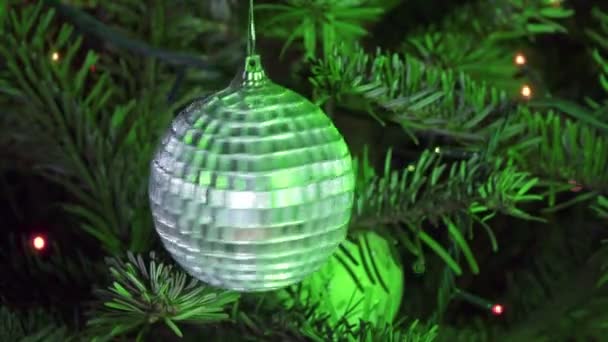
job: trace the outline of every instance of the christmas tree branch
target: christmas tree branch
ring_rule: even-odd
[[[156,58],[168,64],[187,66],[214,72],[218,69],[214,63],[210,62],[208,58],[190,54],[165,50],[153,47],[146,43],[141,41],[126,37],[120,33],[104,24],[93,17],[82,11],[61,3],[59,0],[44,0],[45,4],[56,9],[62,15],[69,19],[72,24],[84,33],[92,35],[119,48],[123,48],[140,55]]]
[[[593,243],[591,237],[579,242],[568,241],[568,236],[554,233],[543,246],[547,250],[538,252],[532,267],[511,276],[510,292],[508,302],[519,303],[513,310],[512,316],[519,318],[509,331],[502,331],[496,336],[496,340],[518,341],[546,339],[554,340],[569,336],[585,339],[598,338],[605,335],[608,330],[608,315],[604,309],[608,301],[608,290],[596,287],[603,251],[592,253]],[[561,262],[559,266],[555,265],[555,259],[565,257],[563,248],[555,248],[554,244],[568,245],[572,254],[568,262]]]
[[[505,148],[519,166],[543,178],[549,189],[548,197],[550,207],[555,206],[556,194],[579,187],[578,191],[584,190],[578,196],[586,196],[585,202],[590,203],[600,194],[608,194],[608,159],[597,157],[608,155],[608,139],[596,129],[583,123],[565,119],[558,112],[550,111],[543,113],[538,113],[526,108],[521,108],[518,115],[519,121],[526,126],[520,135],[515,137],[516,142]]]
[[[506,308],[505,314],[500,321],[482,320],[483,315],[466,325],[455,325],[446,322],[440,331],[439,341],[451,341],[466,342],[475,340],[496,341],[560,340],[574,337],[585,340],[598,339],[606,333],[608,318],[603,308],[608,300],[606,289],[595,287],[600,267],[608,249],[597,249],[597,233],[602,234],[601,228],[592,223],[586,224],[575,219],[560,226],[556,221],[567,217],[556,218],[542,232],[530,232],[527,226],[509,228],[509,236],[515,239],[502,248],[499,258],[506,260],[522,260],[523,265],[515,267],[508,267],[501,271],[499,276],[504,285],[500,299]],[[571,234],[573,225],[585,233],[573,239]],[[522,248],[528,249],[523,261],[521,253]],[[529,237],[522,239],[522,233]],[[499,261],[495,265],[504,264]]]
[[[94,317],[88,323],[93,332],[97,332],[103,336],[118,336],[137,331],[139,337],[145,333],[150,326],[158,323],[167,325],[176,335],[181,337],[182,333],[178,325],[183,323],[200,324],[207,324],[228,319],[229,315],[224,311],[226,306],[238,300],[240,294],[208,287],[170,265],[158,262],[155,257],[154,253],[150,253],[150,261],[146,263],[140,255],[136,257],[129,253],[127,262],[116,258],[108,259],[109,268],[113,278],[113,284],[106,290],[99,290],[98,294],[102,302],[103,309],[94,312]]]
[[[331,326],[328,322],[328,314],[321,313],[318,309],[319,303],[309,300],[302,301],[299,289],[291,287],[289,296],[295,299],[292,306],[286,310],[285,305],[273,295],[263,296],[244,296],[239,303],[239,308],[233,312],[233,323],[226,324],[224,331],[230,332],[214,336],[219,340],[274,341],[336,341],[340,342],[353,341],[385,341],[389,342],[412,341],[429,342],[434,341],[438,333],[438,326],[425,324],[418,321],[412,321],[407,324],[400,322],[393,324],[373,324],[369,322],[361,321],[354,325],[343,319]]]
[[[6,246],[0,249],[0,258],[4,261],[0,266],[0,273],[7,275],[7,281],[0,281],[0,292],[3,303],[17,307],[26,307],[35,303],[39,305],[50,305],[71,303],[71,309],[76,311],[80,310],[81,301],[89,296],[90,284],[100,279],[102,271],[94,261],[79,248],[72,248],[68,250],[62,250],[56,241],[48,240],[45,249],[52,251],[51,255],[45,255],[40,251],[33,250],[31,239],[16,236],[8,233],[5,237]],[[22,291],[22,285],[27,283],[46,284],[29,291],[24,297]],[[65,298],[65,290],[68,286],[71,290],[71,297]],[[70,238],[79,239],[77,235]]]
[[[428,151],[424,151],[417,162],[400,172],[391,170],[391,153],[387,154],[384,175],[376,176],[370,166],[357,162],[356,167],[359,177],[352,223],[353,227],[373,227],[381,225],[389,225],[402,224],[410,229],[414,240],[420,241],[433,250],[458,274],[462,273],[460,266],[452,259],[447,251],[421,228],[424,222],[445,225],[450,236],[465,253],[466,258],[474,273],[477,268],[475,259],[460,231],[463,227],[454,220],[461,213],[475,218],[486,230],[490,237],[491,241],[495,240],[491,231],[485,222],[499,212],[521,218],[540,220],[517,208],[519,204],[542,199],[542,197],[530,193],[539,181],[526,173],[518,171],[512,164],[498,160],[491,162],[479,157],[474,157],[468,160],[451,164],[442,163],[439,154]],[[412,238],[401,234],[406,247],[420,244],[407,240]],[[413,247],[409,250],[415,255],[419,255],[420,251]]]
[[[558,23],[573,15],[574,11],[546,2],[539,1],[523,4],[517,1],[505,0],[496,0],[489,8],[487,1],[479,1],[460,6],[446,17],[439,25],[432,25],[409,35],[404,45],[404,51],[421,60],[427,65],[463,73],[475,80],[487,82],[496,88],[504,90],[511,94],[518,93],[522,80],[515,76],[522,71],[522,67],[513,63],[514,45],[520,45],[519,40],[524,37],[530,38],[539,35],[565,32],[565,28]]]
[[[602,216],[601,201],[608,192],[608,159],[597,156],[608,156],[608,123],[604,115],[607,107],[589,100],[590,108],[559,99],[550,98],[542,101],[533,101],[530,107],[521,107],[517,116],[526,129],[514,139],[520,142],[506,148],[509,154],[524,168],[548,180],[549,188],[549,203],[553,208],[549,210],[564,209],[565,205],[555,206],[556,193],[568,183],[567,190],[581,192],[566,204],[584,203],[591,204]],[[600,67],[599,82],[608,94],[608,64],[601,55],[600,49],[608,50],[608,16],[596,8],[591,13],[599,21],[598,30],[587,30],[587,33],[598,46],[591,55]],[[542,113],[534,112],[536,108],[542,108],[546,111]],[[598,205],[593,205],[595,201]]]
[[[587,29],[586,32],[596,46],[593,50],[592,57],[598,66],[599,82],[607,95],[608,93],[608,59],[605,54],[608,54],[608,14],[598,8],[594,8],[592,14],[597,24],[595,29]],[[588,101],[596,112],[598,117],[603,117],[603,115],[608,109],[608,100],[604,99],[604,103],[600,104],[588,98]]]
[[[332,52],[337,42],[354,42],[367,34],[362,23],[377,20],[383,12],[383,8],[369,3],[354,3],[346,1],[311,1],[287,0],[285,4],[263,4],[256,6],[257,10],[272,11],[273,17],[263,22],[264,31],[269,35],[284,38],[286,42],[281,51],[281,56],[296,41],[301,40],[304,48],[306,57],[313,58],[320,55],[329,56]],[[322,46],[322,52],[317,52],[317,46]]]
[[[516,161],[522,169],[544,177],[549,177],[550,181],[568,181],[573,179],[586,185],[588,189],[604,193],[606,159],[597,158],[585,151],[605,152],[605,140],[596,130],[592,121],[576,122],[567,121],[562,124],[560,117],[554,114],[532,115],[526,106],[517,106],[502,92],[484,85],[478,85],[467,76],[434,68],[406,55],[378,53],[372,56],[360,51],[353,56],[346,57],[336,54],[332,59],[316,60],[311,80],[318,98],[322,101],[332,97],[338,105],[349,108],[364,108],[377,118],[398,123],[416,141],[415,134],[442,132],[470,148],[480,151],[502,126],[506,127],[496,144],[516,155]],[[573,174],[574,169],[565,166],[570,164],[575,157],[577,174]],[[540,168],[536,166],[539,159],[548,161]],[[532,149],[538,153],[521,152]],[[561,187],[559,192],[567,190]],[[569,143],[564,144],[560,139]]]
[[[493,41],[513,40],[524,37],[531,38],[538,35],[558,33],[566,33],[568,29],[559,22],[574,15],[574,11],[564,7],[560,0],[537,1],[529,2],[521,0],[495,0],[490,4],[486,1],[481,0],[463,5],[448,16],[441,25],[446,30],[466,31],[473,36]]]
[[[425,220],[437,222],[446,215],[463,210],[477,215],[492,214],[497,211],[527,219],[534,219],[516,208],[517,204],[541,199],[540,196],[529,194],[530,190],[538,183],[537,179],[524,172],[518,171],[512,164],[499,161],[492,163],[477,157],[464,161],[450,164],[442,163],[438,154],[426,150],[420,157],[418,162],[399,172],[386,169],[382,176],[370,176],[357,191],[354,225],[372,226],[376,224],[389,224],[407,221],[415,223]],[[386,158],[388,166],[391,157],[390,152]],[[441,207],[442,203],[446,203],[446,208]]]
[[[54,18],[54,10],[44,12],[40,2],[36,6],[27,6],[10,12],[13,19],[6,26],[0,41],[0,53],[6,60],[8,72],[3,74],[5,84],[11,84],[12,100],[23,105],[14,115],[20,115],[19,120],[28,124],[29,135],[19,137],[19,147],[23,148],[35,138],[45,143],[40,149],[45,152],[32,169],[68,189],[73,198],[63,206],[71,214],[81,219],[80,228],[100,241],[107,252],[117,254],[124,250],[143,251],[149,249],[152,239],[151,221],[146,194],[149,164],[156,141],[173,116],[174,111],[201,90],[196,86],[170,105],[163,98],[171,86],[167,83],[158,84],[153,66],[146,72],[146,78],[153,86],[134,90],[135,93],[121,92],[112,75],[100,67],[96,72],[90,70],[100,60],[94,52],[81,50],[82,37],[73,37],[73,27],[63,24],[57,32],[50,29]],[[30,34],[31,31],[51,33],[48,42]],[[85,59],[81,62],[76,61],[82,53]],[[131,202],[131,206],[116,204]]]
[[[5,341],[26,341],[30,342],[41,341],[62,341],[69,342],[80,340],[74,335],[70,335],[67,328],[59,323],[53,315],[41,309],[32,309],[22,312],[14,311],[4,306],[0,306],[0,340]]]
[[[337,105],[346,108],[364,108],[381,122],[390,121],[399,124],[414,141],[418,142],[416,135],[421,133],[443,135],[466,145],[480,148],[484,143],[502,124],[506,114],[513,111],[513,105],[505,92],[479,84],[463,74],[428,66],[411,56],[378,52],[372,55],[365,53],[360,47],[354,54],[342,55],[336,50],[332,56],[314,61],[311,80],[315,96],[319,102],[324,102],[331,98],[335,100]]]

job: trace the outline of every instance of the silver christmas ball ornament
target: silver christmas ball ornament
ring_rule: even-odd
[[[315,105],[299,94],[275,84],[266,77],[258,55],[247,57],[244,71],[228,88],[202,100],[195,101],[179,114],[162,140],[151,165],[149,193],[155,227],[165,247],[182,267],[193,276],[211,285],[239,291],[265,291],[280,288],[298,282],[321,267],[344,239],[350,219],[355,185],[351,158],[345,141],[328,117]]]

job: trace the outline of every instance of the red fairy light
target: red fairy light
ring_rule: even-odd
[[[499,316],[503,314],[504,312],[504,308],[502,305],[498,304],[494,304],[491,308],[492,313],[497,316]]]
[[[34,248],[35,249],[39,251],[43,250],[46,246],[46,241],[44,237],[40,235],[36,235],[32,240],[32,245]]]

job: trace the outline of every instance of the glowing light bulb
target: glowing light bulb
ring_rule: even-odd
[[[519,66],[522,66],[526,64],[527,62],[526,56],[521,53],[518,53],[515,57],[515,64]]]
[[[60,57],[60,56],[58,52],[53,52],[51,56],[51,59],[56,62],[59,61]]]
[[[504,307],[500,304],[494,304],[493,306],[492,304],[491,310],[494,315],[499,316],[503,314],[504,312]]]
[[[42,236],[38,235],[33,238],[32,243],[33,247],[37,250],[42,250],[44,249],[46,245],[46,241],[45,240]]]
[[[530,86],[526,85],[524,85],[521,90],[521,94],[523,97],[528,99],[531,98],[532,94],[532,90]]]

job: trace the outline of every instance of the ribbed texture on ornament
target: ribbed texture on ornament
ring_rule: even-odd
[[[326,115],[316,106],[301,96],[264,78],[253,83],[227,89],[207,99],[193,103],[178,116],[163,139],[153,161],[149,191],[155,226],[166,248],[186,271],[211,285],[242,291],[264,291],[283,287],[297,282],[320,267],[344,239],[353,203],[354,181],[351,158],[343,138]]]

